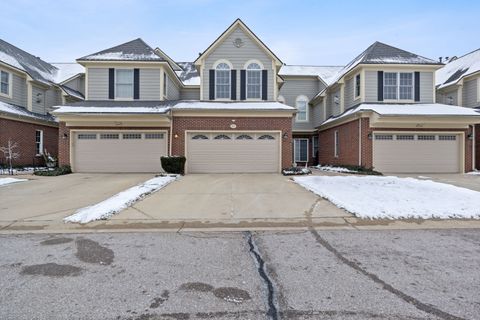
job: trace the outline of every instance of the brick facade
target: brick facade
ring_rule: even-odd
[[[361,121],[361,137],[362,141],[361,160],[361,165],[369,168],[373,168],[373,141],[369,136],[375,131],[407,132],[410,131],[416,132],[427,131],[443,132],[460,131],[465,133],[465,172],[473,170],[472,151],[473,153],[473,141],[467,137],[473,132],[472,128],[467,129],[423,128],[370,128],[368,118],[362,118],[319,132],[319,160],[321,164],[346,165],[359,165],[359,121]],[[334,158],[334,133],[337,129],[339,133],[339,156]],[[480,136],[478,132],[476,136]]]
[[[42,156],[36,156],[36,147],[35,142],[36,134],[36,130],[43,130],[43,148],[47,150],[51,155],[58,156],[58,128],[49,126],[2,118],[0,118],[0,146],[6,146],[9,139],[17,143],[18,147],[17,151],[20,153],[20,157],[14,161],[14,165],[26,166],[35,165],[44,165],[44,160]],[[5,163],[6,161],[2,152],[0,155],[0,163]]]
[[[282,132],[281,136],[282,142],[282,168],[292,166],[293,149],[292,151],[292,118],[290,117],[227,117],[190,117],[174,116],[173,121],[172,155],[184,155],[185,151],[185,130],[203,130],[207,131],[218,130],[232,131],[253,130],[277,130]],[[233,123],[237,127],[233,129],[230,127]],[[287,134],[287,139],[283,138],[283,134]]]

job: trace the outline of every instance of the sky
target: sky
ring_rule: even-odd
[[[480,1],[419,1],[404,0],[400,1],[356,1],[344,0],[340,1],[264,0],[223,1],[215,0],[103,0],[50,1],[44,0],[1,0],[0,38],[49,62],[71,62],[78,58],[140,37],[153,47],[159,47],[176,61],[193,61],[202,52],[237,18],[241,18],[258,37],[286,64],[319,65],[345,65],[375,41],[380,41],[429,58],[436,59],[441,56],[463,55],[480,47]]]

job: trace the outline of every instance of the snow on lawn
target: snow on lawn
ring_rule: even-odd
[[[171,182],[178,178],[175,176],[160,176],[151,179],[143,183],[130,188],[94,205],[77,210],[73,215],[64,218],[65,222],[87,223],[96,220],[107,219],[113,215],[125,209],[146,196],[159,190]]]
[[[389,219],[408,218],[439,218],[443,219],[454,218],[480,218],[480,192],[427,180],[419,180],[412,178],[402,178],[389,176],[385,177],[371,176],[364,177],[350,176],[312,176],[308,177],[294,177],[294,181],[309,190],[361,218],[385,218]]]
[[[475,171],[468,172],[467,174],[470,175],[480,175],[480,171],[475,170]]]
[[[28,179],[9,178],[8,178],[0,178],[0,186],[3,186],[14,183],[28,181]]]
[[[330,172],[349,173],[356,173],[359,171],[351,170],[343,167],[327,166],[329,165],[325,166],[318,165],[313,167],[313,168],[316,169],[323,171]]]

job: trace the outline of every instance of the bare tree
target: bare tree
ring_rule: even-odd
[[[18,148],[18,144],[10,139],[9,139],[6,146],[1,146],[0,149],[0,153],[1,151],[4,155],[4,156],[8,163],[9,168],[8,172],[9,174],[13,174],[13,162],[20,157],[20,153],[15,150]]]

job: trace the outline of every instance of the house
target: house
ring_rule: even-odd
[[[161,155],[184,155],[188,158],[186,171],[190,173],[220,172],[277,172],[292,164],[292,118],[296,109],[276,101],[282,80],[278,73],[283,63],[239,18],[229,27],[192,63],[176,63],[159,48],[154,49],[142,40],[138,39],[80,58],[76,61],[85,67],[85,101],[58,108],[54,113],[60,120],[59,157],[60,164],[72,166],[74,172],[146,172],[159,171]]]
[[[357,165],[374,168],[379,171],[400,173],[457,172],[472,171],[474,160],[473,148],[474,144],[473,125],[479,123],[479,114],[472,110],[451,105],[436,103],[435,82],[435,74],[444,64],[382,43],[376,42],[345,66],[335,77],[328,86],[311,101],[312,106],[322,105],[325,119],[318,128],[319,132],[319,162],[325,164]]]
[[[476,108],[480,113],[480,48],[461,57],[455,57],[448,59],[446,65],[436,72],[436,82],[437,102],[452,105],[456,105],[469,108]],[[480,125],[475,125],[475,138],[476,168],[480,170]]]
[[[276,172],[295,163],[302,166],[316,164],[362,165],[386,172],[460,172],[472,170],[473,152],[473,125],[480,122],[478,114],[467,108],[435,103],[435,73],[444,64],[377,42],[346,66],[304,66],[286,65],[238,18],[192,62],[176,62],[159,48],[152,48],[140,38],[76,59],[85,69],[85,100],[60,106],[53,112],[59,121],[59,160],[61,165],[71,165],[74,172],[155,172],[160,170],[159,158],[164,155],[186,155],[186,173],[219,173]]]
[[[37,165],[43,163],[42,153],[46,150],[53,155],[57,155],[58,143],[58,124],[55,118],[49,113],[53,106],[68,102],[83,100],[83,87],[81,83],[83,76],[82,67],[76,64],[50,64],[0,39],[0,73],[1,77],[0,96],[0,146],[6,146],[9,140],[17,144],[16,150],[19,154],[19,158],[14,161],[14,165]],[[6,161],[1,153],[0,158],[0,164]]]

